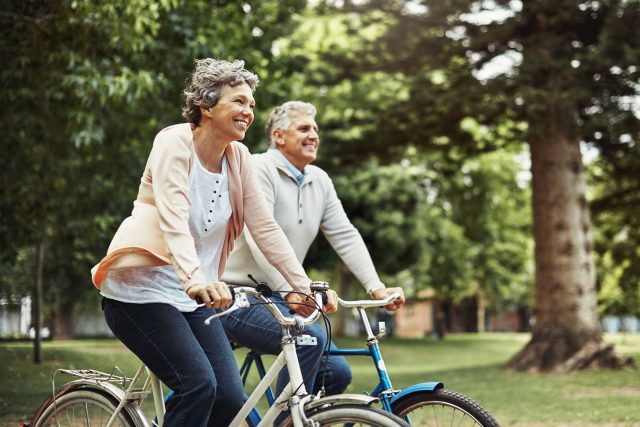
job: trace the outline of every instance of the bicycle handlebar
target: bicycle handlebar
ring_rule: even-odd
[[[382,307],[388,305],[396,299],[400,297],[399,293],[396,292],[381,300],[355,300],[351,301],[345,300],[338,298],[339,305],[343,307],[350,308],[363,308]]]
[[[283,326],[292,326],[299,330],[315,322],[321,314],[321,309],[323,305],[323,295],[326,289],[322,289],[314,290],[312,286],[312,293],[315,303],[315,309],[308,317],[300,317],[299,315],[287,316],[283,315],[272,300],[256,288],[247,286],[235,286],[235,291],[234,302],[229,308],[206,319],[204,324],[209,325],[211,320],[225,316],[242,308],[248,308],[250,305],[246,295],[253,296],[264,305],[274,317],[279,324]]]

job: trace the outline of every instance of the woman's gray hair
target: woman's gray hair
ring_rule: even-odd
[[[185,105],[182,110],[184,116],[190,123],[199,124],[201,118],[200,107],[210,108],[216,105],[219,100],[223,87],[228,86],[237,86],[243,84],[247,84],[254,92],[259,82],[258,76],[250,71],[244,69],[244,61],[240,60],[235,60],[232,62],[211,58],[195,60],[195,69],[191,77],[191,81],[188,86],[183,92],[186,98]]]
[[[292,119],[295,114],[300,112],[311,115],[314,119],[317,111],[314,105],[300,101],[288,101],[272,110],[266,122],[265,129],[266,135],[270,142],[270,147],[275,147],[275,141],[272,134],[275,129],[286,131],[291,124]]]

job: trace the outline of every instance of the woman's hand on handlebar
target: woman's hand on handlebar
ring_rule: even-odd
[[[397,292],[400,296],[384,308],[391,311],[395,311],[401,307],[405,302],[405,298],[404,293],[402,288],[398,287],[394,287],[392,288],[382,288],[374,290],[371,294],[373,299],[381,300],[386,298],[392,294]]]
[[[214,282],[202,283],[191,286],[187,291],[188,296],[196,301],[204,303],[206,307],[215,309],[228,307],[232,303],[233,298],[227,285],[223,282],[218,281]]]
[[[290,292],[283,297],[289,304],[291,309],[303,317],[309,316],[315,310],[315,302],[311,296],[293,292]],[[330,289],[327,293],[327,302],[322,309],[326,313],[332,313],[336,311],[338,305],[336,293]]]

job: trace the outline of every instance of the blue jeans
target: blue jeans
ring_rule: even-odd
[[[167,304],[137,304],[125,303],[105,298],[103,304],[106,322],[113,333],[175,393],[169,401],[165,417],[165,426],[228,426],[243,404],[245,399],[242,383],[233,353],[220,322],[216,319],[207,326],[202,322],[216,311],[202,307],[193,312],[184,313]]]
[[[327,342],[326,332],[315,322],[300,333],[317,337],[318,346],[296,346],[297,353],[302,374],[307,391],[316,394],[322,385],[322,378],[325,374],[325,390],[327,395],[339,394],[343,392],[351,381],[351,370],[345,358],[340,356],[330,356],[325,367],[325,359],[322,354]],[[262,305],[252,305],[252,308],[239,310],[222,318],[222,324],[230,340],[264,354],[278,355],[281,350],[281,327],[267,309]],[[289,381],[288,373],[285,367],[280,373],[276,387],[276,398],[280,394]],[[289,307],[285,300],[278,294],[274,294],[271,298],[285,315],[289,316]],[[251,305],[257,303],[254,297],[249,297]]]

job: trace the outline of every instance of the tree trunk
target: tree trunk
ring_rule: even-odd
[[[60,301],[60,298],[55,305],[55,311],[53,317],[53,339],[74,339],[75,321],[75,313],[73,303],[68,301]]]
[[[441,340],[444,339],[447,332],[444,309],[444,305],[441,299],[436,296],[434,300],[434,326],[437,339]]]
[[[562,372],[600,367],[617,368],[634,365],[632,359],[622,359],[616,355],[612,346],[603,342],[597,311],[593,249],[589,208],[586,197],[586,186],[578,139],[570,137],[561,124],[562,113],[551,108],[548,119],[535,139],[530,141],[533,182],[533,217],[535,248],[535,278],[536,284],[535,321],[530,342],[509,362],[508,366],[520,371],[545,371]]]
[[[340,298],[347,300],[353,299],[355,294],[355,285],[352,274],[342,262],[338,261],[335,266],[334,271],[334,276],[338,281],[337,286],[332,286]],[[349,309],[339,309],[334,315],[332,321],[332,335],[336,337],[345,336],[345,326],[347,322],[347,318],[352,316],[352,311]]]
[[[34,340],[34,346],[33,350],[34,362],[36,364],[42,363],[42,346],[41,342],[42,310],[42,282],[44,258],[44,241],[40,240],[37,245],[35,278],[34,291],[34,318],[33,325],[35,333]]]
[[[486,323],[486,298],[481,290],[479,290],[476,297],[477,303],[476,312],[477,310],[477,333],[486,332],[485,321]]]

